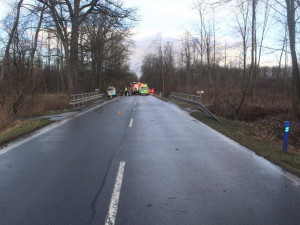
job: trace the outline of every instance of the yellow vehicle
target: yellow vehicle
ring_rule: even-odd
[[[144,95],[149,95],[149,89],[147,85],[148,84],[142,84],[140,87],[140,93],[141,95],[146,94]]]

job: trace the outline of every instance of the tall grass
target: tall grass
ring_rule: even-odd
[[[60,110],[69,109],[70,107],[69,102],[69,98],[67,94],[39,94],[37,95],[27,96],[22,103],[19,108],[16,114],[12,115],[10,111],[12,99],[10,97],[6,97],[5,105],[0,105],[0,132],[8,127],[13,125],[14,118],[24,117],[35,116],[41,115],[50,111],[55,110],[55,111]]]
[[[34,116],[43,114],[50,111],[55,110],[53,111],[60,110],[68,109],[70,108],[68,95],[64,94],[41,94],[33,96],[28,96],[25,100],[21,105],[18,111],[15,116],[16,117]]]
[[[0,132],[8,126],[10,122],[10,119],[7,113],[7,111],[1,104],[0,106]]]

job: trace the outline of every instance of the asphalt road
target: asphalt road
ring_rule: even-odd
[[[287,175],[277,167],[196,120],[174,105],[159,100],[152,96],[132,96],[120,98],[75,118],[40,135],[8,151],[0,150],[0,225],[22,224],[31,225],[56,224],[114,224],[143,225],[158,224],[170,225],[249,224],[300,224],[300,181]]]

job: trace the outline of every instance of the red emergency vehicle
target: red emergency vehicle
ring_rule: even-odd
[[[132,82],[131,85],[132,95],[134,95],[139,94],[140,88],[140,83],[136,82]]]
[[[150,94],[153,95],[155,94],[155,90],[156,89],[152,88]]]

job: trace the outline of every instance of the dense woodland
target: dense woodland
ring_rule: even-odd
[[[127,62],[133,46],[132,38],[132,29],[136,21],[136,10],[124,7],[119,1],[79,0],[38,0],[32,1],[20,0],[11,5],[11,11],[2,22],[1,56],[0,92],[1,116],[10,116],[16,114],[24,106],[24,102],[41,94],[58,93],[70,94],[84,92],[90,92],[96,89],[105,90],[108,84],[118,86],[137,78],[135,74],[131,73]]]
[[[278,1],[246,0],[248,1],[234,0],[229,0],[215,2],[209,1],[199,1],[195,3],[195,9],[199,15],[196,28],[186,32],[179,41],[169,42],[164,41],[162,35],[158,35],[143,61],[141,81],[146,82],[153,87],[167,95],[172,91],[195,94],[199,90],[204,90],[203,100],[215,113],[231,118],[241,118],[242,110],[256,111],[257,114],[268,114],[268,112],[261,112],[268,110],[280,112],[285,111],[293,112],[292,119],[300,119],[299,105],[300,93],[300,84],[298,64],[299,52],[299,28],[300,2],[295,0]],[[229,43],[219,35],[218,22],[215,16],[215,12],[226,7],[231,9],[231,14],[225,19],[231,22],[232,31],[237,38],[234,42]],[[271,64],[263,62],[270,56],[274,59]]]

